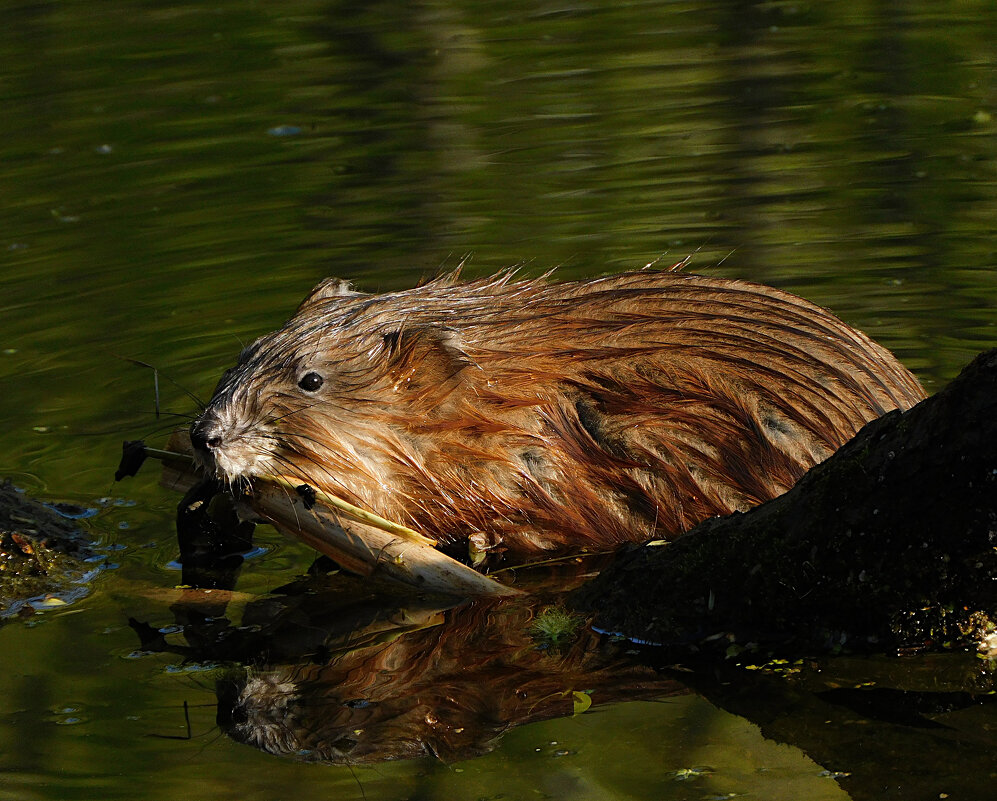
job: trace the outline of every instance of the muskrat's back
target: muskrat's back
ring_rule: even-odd
[[[784,492],[807,470],[849,439],[863,424],[891,409],[907,408],[924,397],[921,387],[890,353],[828,312],[788,293],[751,283],[666,272],[641,271],[587,282],[516,281],[511,275],[462,284],[450,276],[407,291],[380,295],[355,294],[345,282],[329,279],[318,286],[286,325],[247,348],[191,431],[193,440],[205,464],[226,479],[276,473],[294,477],[463,548],[469,538],[478,551],[517,554],[601,548],[679,533],[707,517],[750,507]]]

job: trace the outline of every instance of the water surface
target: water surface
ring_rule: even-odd
[[[265,754],[221,736],[215,724],[215,675],[203,664],[140,649],[128,617],[170,627],[177,598],[172,494],[158,487],[154,470],[120,486],[110,480],[122,438],[156,438],[196,405],[181,388],[203,398],[246,340],[280,324],[312,285],[327,274],[350,278],[366,291],[404,287],[463,261],[472,276],[512,265],[574,278],[691,258],[691,269],[780,285],[830,308],[895,351],[935,391],[996,336],[993,220],[997,218],[997,98],[993,44],[997,13],[991,3],[595,2],[318,2],[178,4],[61,2],[5,5],[0,40],[0,352],[0,473],[37,496],[98,509],[90,528],[115,568],[102,574],[85,600],[0,627],[0,799],[165,798],[316,798],[718,798],[740,792],[768,798],[842,798],[845,790],[802,750],[767,740],[756,726],[694,694],[618,705],[513,729],[489,755],[448,766],[428,758],[357,768],[305,765]],[[244,605],[302,574],[311,562],[307,550],[261,532],[262,553],[245,565],[237,589]],[[158,366],[163,417],[156,419],[152,374],[127,358]],[[967,778],[931,768],[954,799]],[[193,737],[186,737],[183,702],[187,701]]]

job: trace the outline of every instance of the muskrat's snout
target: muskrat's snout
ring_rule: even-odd
[[[224,440],[220,426],[217,420],[206,412],[192,423],[189,434],[196,460],[210,473],[215,473],[217,469],[215,453],[224,446]]]
[[[228,482],[233,482],[241,478],[248,478],[265,473],[270,470],[268,440],[262,428],[239,416],[239,410],[228,404],[217,405],[213,403],[204,410],[191,426],[189,433],[196,461],[207,474]]]
[[[190,430],[190,438],[192,445],[197,452],[203,456],[207,456],[212,451],[223,445],[223,439],[216,421],[201,417],[195,421]]]
[[[221,423],[213,417],[206,413],[198,417],[190,428],[190,444],[194,446],[194,450],[200,451],[203,455],[222,447],[225,443]]]

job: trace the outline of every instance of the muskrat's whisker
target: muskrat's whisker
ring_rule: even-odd
[[[274,480],[283,493],[293,513],[295,526],[299,529],[301,528],[301,524],[298,518],[297,507],[289,490],[289,486],[284,482]]]
[[[332,480],[335,481],[335,477],[328,466],[318,461],[317,457],[313,456],[309,452],[290,445],[283,434],[262,433],[261,438],[272,442],[275,446],[267,448],[266,452],[274,458],[285,458],[282,453],[294,454],[309,462],[311,462],[322,471]],[[322,445],[317,439],[308,438],[303,435],[291,435],[292,438],[310,442],[323,449]],[[310,477],[298,467],[303,478]]]
[[[315,492],[317,497],[355,520],[368,523],[380,529],[412,539],[422,543],[435,545],[436,541],[421,534],[413,529],[382,517],[349,502],[314,485],[314,479],[303,472],[281,454],[269,451],[270,455],[280,464],[288,466],[292,469],[291,475],[300,478]],[[280,476],[267,476],[268,479],[286,488],[297,490],[293,483]],[[323,466],[323,470],[335,481],[334,476]]]
[[[177,420],[170,420],[158,425],[150,427],[126,426],[126,430],[139,431],[143,432],[139,439],[145,439],[151,436],[161,434],[167,431],[171,432],[177,430]],[[81,428],[67,434],[67,436],[76,437],[105,436],[122,433],[122,425],[116,425],[108,428]],[[136,415],[151,415],[155,412],[117,411],[121,416]],[[182,421],[188,423],[194,419],[192,416],[176,414]]]
[[[160,410],[159,415],[154,411],[132,410],[125,410],[119,409],[114,411],[118,414],[124,415],[128,414],[133,415],[152,415],[158,417],[171,417],[180,419],[188,422],[192,422],[197,418],[197,414]]]
[[[353,762],[349,758],[344,755],[343,762],[348,768],[360,792],[362,801],[366,801],[366,795],[363,787],[355,771]]]
[[[279,443],[283,450],[298,455],[306,464],[317,468],[317,474],[307,472],[302,468],[295,466],[295,475],[300,476],[305,484],[314,485],[317,477],[323,478],[343,492],[351,492],[329,465],[322,462],[319,455],[299,448],[290,448],[284,443]],[[374,480],[373,476],[357,464],[354,469],[358,470]],[[290,465],[289,458],[281,456],[279,461]],[[266,451],[276,459],[278,455],[271,450]],[[314,444],[319,445],[321,450],[325,450],[317,440],[311,440]],[[299,438],[309,441],[304,437]]]
[[[304,413],[318,404],[314,403],[307,406],[305,406],[299,409],[292,409],[281,415],[270,418],[269,423],[276,423],[294,416],[295,415]]]
[[[320,407],[324,405],[328,406],[333,409],[344,411],[348,408],[344,405],[338,404],[331,398],[327,398],[320,402],[317,400],[311,403],[305,404],[296,409],[290,409],[282,415],[276,415],[270,418],[271,421],[281,420],[287,417],[305,412],[315,407]],[[299,399],[290,399],[294,401]]]
[[[160,434],[164,432],[173,432],[179,430],[177,425],[178,421],[174,419],[175,420],[165,421],[160,425],[143,430],[146,432],[146,437],[155,434]]]
[[[205,740],[200,749],[196,752],[195,756],[199,757],[210,747],[217,743],[217,741],[226,735],[220,728],[215,735]],[[211,733],[212,729],[208,729],[204,734],[206,736]],[[193,760],[194,756],[190,758]]]
[[[289,470],[286,474],[300,479],[305,484],[312,486],[315,482],[314,476],[308,473],[287,457],[274,451],[267,451],[275,461]],[[334,477],[331,472],[326,471],[327,476],[334,481]]]
[[[116,358],[153,371],[155,395],[156,412],[158,416],[159,408],[158,379],[161,371],[155,366],[140,360],[130,357],[120,356],[116,354],[112,354]],[[167,374],[163,374],[163,377],[186,395],[189,399],[193,401],[197,407],[203,411],[207,404],[190,391],[180,384]]]
[[[306,442],[315,445],[317,450],[328,451],[329,449],[317,437],[303,433],[295,432],[281,432],[278,434],[264,434],[263,437],[274,441],[280,446],[299,454],[303,457],[308,458],[307,452],[297,450],[297,448],[289,444],[290,440],[301,442]]]
[[[318,461],[318,457],[310,452],[289,444],[286,440],[296,440],[313,444],[319,452],[329,452],[327,445],[315,437],[301,433],[282,432],[278,434],[262,434],[262,437],[272,439],[278,446],[296,454],[309,461],[319,468],[332,480],[339,483],[334,474],[330,471],[329,466]]]

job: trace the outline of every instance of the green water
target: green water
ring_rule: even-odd
[[[694,695],[620,705],[511,730],[490,755],[448,766],[428,759],[357,768],[305,765],[261,753],[220,735],[214,723],[214,679],[204,667],[166,654],[140,654],[128,617],[169,626],[175,585],[174,495],[158,487],[154,470],[118,486],[111,481],[122,438],[164,439],[169,418],[155,419],[152,374],[123,359],[140,359],[203,398],[246,340],[280,324],[312,285],[326,274],[349,278],[368,291],[406,286],[468,257],[473,276],[514,264],[577,278],[692,257],[692,269],[780,285],[832,309],[895,351],[935,391],[977,352],[997,342],[994,222],[997,216],[996,8],[989,2],[436,2],[233,2],[173,4],[68,1],[0,5],[0,421],[0,473],[35,496],[98,508],[91,530],[116,567],[99,576],[86,600],[0,627],[0,799],[143,798],[579,798],[843,798],[844,790],[801,750],[764,739],[756,727]],[[246,565],[237,590],[257,597],[295,578],[311,561],[306,550],[263,532],[263,553]],[[163,410],[189,415],[195,403],[161,377]],[[705,765],[713,770],[690,778],[674,771]],[[193,739],[185,737],[183,702],[189,703]]]

